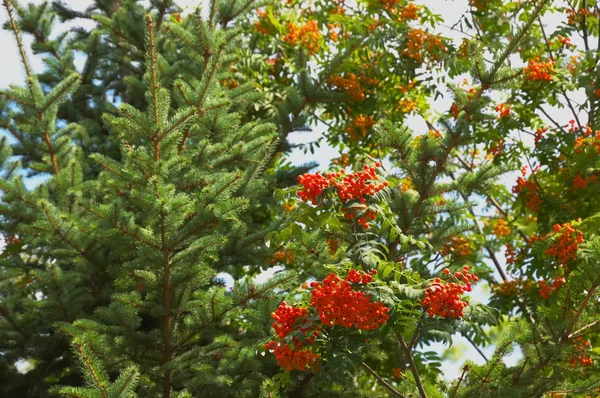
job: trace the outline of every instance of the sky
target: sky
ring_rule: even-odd
[[[3,57],[0,61],[0,90],[12,84],[24,84],[23,70],[20,63],[14,40],[10,32],[0,30],[0,53]],[[437,32],[460,42],[464,34],[449,29],[468,8],[468,0],[416,0],[415,3],[425,5],[431,9],[434,13],[442,15],[445,19],[445,24],[436,27]],[[304,154],[299,148],[291,154],[290,161],[294,164],[300,164],[315,160],[326,168],[332,159],[338,156],[337,151],[327,145],[315,149],[315,154]],[[313,126],[312,132],[300,132],[292,133],[289,138],[292,143],[305,143],[318,139],[323,133],[325,126],[321,124]],[[483,360],[471,345],[463,338],[456,335],[454,341],[455,348],[462,352],[462,359],[467,358],[481,364]],[[453,379],[459,377],[461,362],[444,361],[442,367],[445,377]],[[406,123],[409,127],[418,132],[424,132],[428,130],[423,119],[418,116],[410,116]],[[450,108],[452,101],[449,95],[432,102],[432,108],[438,112],[445,112]],[[43,70],[43,65],[39,58],[33,57],[29,48],[32,39],[25,35],[24,42],[29,54],[34,72]],[[573,117],[567,110],[555,109],[548,109],[558,122],[566,124]],[[76,10],[84,10],[91,4],[92,0],[62,0]],[[201,4],[202,0],[179,0],[177,4],[190,10]],[[485,287],[478,287],[472,296],[482,302],[487,300],[488,294]],[[561,21],[560,15],[546,17],[544,22],[550,30]],[[507,184],[513,184],[517,173],[509,173],[501,180]],[[260,279],[264,280],[271,276],[279,268],[271,268],[262,274]],[[521,355],[517,351],[506,363],[511,365],[517,362]],[[74,21],[76,25],[81,25],[89,29],[93,26],[93,22],[87,21]],[[0,9],[0,25],[4,24],[6,18],[5,9]],[[582,93],[576,93],[571,97],[576,103],[582,100]],[[429,348],[442,352],[445,348],[440,344],[434,344]],[[483,349],[487,356],[491,357],[494,347],[490,346]],[[70,28],[69,24],[63,24],[56,32]],[[572,42],[579,44],[580,38],[572,38]],[[33,0],[32,3],[41,4],[43,0]],[[31,187],[40,181],[30,181]],[[231,284],[231,279],[223,275],[227,282]],[[528,145],[532,144],[531,139],[527,137]],[[553,4],[558,4],[562,2],[557,0]],[[457,82],[463,79],[457,77]],[[21,0],[21,5],[26,3]]]

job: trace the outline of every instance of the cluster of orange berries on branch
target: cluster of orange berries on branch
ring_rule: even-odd
[[[336,239],[331,238],[326,240],[326,243],[328,247],[329,252],[331,256],[334,256],[339,248],[339,241]]]
[[[507,221],[506,221],[502,219],[498,219],[495,223],[494,228],[493,226],[493,231],[496,236],[500,238],[503,237],[510,235],[511,229]]]
[[[596,154],[600,153],[600,130],[594,132],[589,128],[584,131],[582,136],[577,137],[574,145],[575,153],[583,153],[586,147],[592,147],[596,150]]]
[[[566,47],[575,47],[575,45],[571,43],[570,38],[568,37],[564,37],[560,35],[558,35],[557,38],[562,45]]]
[[[315,373],[318,369],[318,363],[320,356],[312,351],[311,347],[299,348],[293,347],[286,343],[280,341],[278,342],[273,340],[266,344],[264,349],[272,351],[275,356],[279,366],[288,371],[296,370],[303,371],[309,368]]]
[[[259,18],[257,22],[255,24],[255,28],[258,32],[266,35],[270,35],[272,31],[270,24],[268,20],[267,12],[260,9],[256,9]]]
[[[579,59],[583,56],[583,53],[571,56],[570,60],[566,67],[567,71],[568,70],[571,75],[575,75],[577,72],[578,67],[580,66],[580,62]]]
[[[538,186],[534,179],[531,177],[527,181],[523,178],[526,174],[527,166],[523,166],[521,170],[522,176],[517,178],[516,185],[512,188],[512,192],[518,195],[522,193],[525,195],[526,203],[526,207],[533,212],[537,212],[540,206],[543,202],[542,198],[538,191]],[[539,166],[532,171],[532,175],[539,171]]]
[[[539,296],[545,299],[549,298],[552,294],[562,287],[565,283],[565,279],[561,276],[555,280],[546,282],[542,278],[538,282],[539,292]]]
[[[511,244],[506,244],[505,247],[505,254],[506,262],[509,264],[515,264],[518,258],[517,254],[514,250]]]
[[[380,82],[376,79],[367,77],[363,75],[357,75],[353,73],[348,73],[345,77],[338,75],[339,76],[334,76],[328,79],[328,84],[333,88],[340,90],[350,97],[350,101],[361,101],[365,99],[366,95],[366,90],[362,85],[368,86],[377,87]]]
[[[282,206],[283,210],[287,213],[289,213],[293,211],[297,206],[293,202],[289,201],[287,201],[282,204]]]
[[[351,125],[344,130],[348,133],[350,141],[358,141],[362,139],[366,138],[368,130],[374,126],[376,122],[373,117],[360,114],[352,120]]]
[[[414,101],[410,99],[404,99],[404,98],[399,101],[397,108],[396,106],[396,110],[401,112],[404,113],[409,113],[416,109],[417,103]]]
[[[497,156],[502,154],[504,150],[504,141],[502,140],[498,140],[497,142],[492,144],[487,150],[487,154],[492,156],[491,157]]]
[[[318,366],[319,355],[313,352],[311,348],[305,345],[303,341],[294,336],[292,340],[292,345],[282,340],[296,330],[304,334],[309,333],[310,335],[305,338],[305,343],[312,344],[315,338],[319,333],[318,328],[310,333],[311,327],[303,328],[300,326],[296,326],[298,319],[308,317],[308,308],[288,306],[286,302],[282,302],[276,310],[271,315],[275,321],[272,326],[280,340],[278,341],[273,340],[265,345],[265,349],[273,351],[279,366],[289,371],[296,369],[302,371],[309,367],[315,372]]]
[[[460,111],[460,110],[456,103],[453,103],[450,110],[452,114],[454,120],[456,120],[458,118]]]
[[[454,282],[449,283],[437,277],[427,288],[424,299],[419,302],[431,317],[435,316],[454,318],[458,318],[464,316],[464,309],[468,304],[460,299],[465,292],[472,292],[472,283],[478,281],[478,277],[469,272],[469,266],[464,266],[461,272],[455,272],[454,277],[458,279],[458,283]],[[451,271],[447,268],[442,272],[446,275],[450,275]]]
[[[338,325],[347,328],[356,328],[360,330],[374,330],[387,322],[389,309],[382,303],[372,301],[370,296],[363,292],[354,289],[353,285],[370,283],[373,279],[372,275],[376,274],[375,269],[368,274],[361,271],[350,270],[344,281],[333,272],[321,282],[311,282],[310,286],[314,288],[311,292],[311,305],[315,307],[322,323],[327,326]]]
[[[568,356],[568,361],[571,368],[593,366],[593,361],[587,352],[590,348],[590,344],[589,340],[585,340],[581,337],[578,337],[572,340],[573,346],[576,352]]]
[[[519,291],[519,280],[515,280],[508,281],[510,280],[504,280],[502,283],[492,286],[492,290],[499,295],[506,296],[515,296]]]
[[[275,252],[269,262],[270,262],[271,265],[280,263],[291,264],[295,262],[296,258],[292,251],[288,249],[284,250]]]
[[[594,175],[588,176],[590,177],[583,178],[580,171],[580,173],[573,179],[573,189],[586,189],[588,184],[589,184],[596,181],[596,176]]]
[[[290,22],[287,25],[288,34],[284,36],[283,41],[293,46],[294,45],[299,42],[299,45],[307,50],[308,55],[315,55],[320,49],[320,42],[321,34],[319,30],[318,23],[316,20],[310,20],[302,26],[298,26]]]
[[[384,9],[391,13],[395,12],[394,11],[394,8],[398,2],[400,0],[376,0],[376,3]]]
[[[444,256],[451,254],[461,256],[469,256],[472,254],[471,243],[467,238],[459,236],[452,236],[450,239],[443,243],[440,253]]]
[[[587,16],[592,15],[592,13],[590,10],[583,8],[577,10],[570,8],[566,8],[567,16],[567,24],[573,26],[581,24]],[[598,13],[596,10],[595,16],[598,17]]]
[[[555,237],[555,241],[551,244],[549,248],[544,251],[544,253],[550,256],[556,257],[560,265],[565,265],[576,258],[579,244],[584,241],[583,231],[577,229],[570,223],[565,223],[563,224],[555,224],[553,227]]]
[[[308,308],[289,306],[284,300],[271,315],[275,322],[272,326],[279,338],[282,338],[288,335],[293,331],[296,321],[300,318],[306,317],[308,314]]]
[[[534,134],[535,134],[534,142],[536,146],[540,142],[543,137],[544,133],[545,133],[550,129],[547,127],[543,127],[537,129]]]
[[[534,81],[551,81],[552,77],[555,72],[554,67],[554,62],[551,58],[546,61],[540,61],[539,57],[530,60],[527,67],[524,70],[527,80]]]
[[[400,188],[401,192],[405,192],[409,190],[411,190],[415,188],[413,183],[412,182],[409,178],[405,178],[401,180]]]
[[[337,42],[339,38],[339,35],[337,31],[335,30],[340,28],[340,24],[339,23],[335,24],[330,24],[327,24],[329,32],[328,35],[329,39],[334,42]]]
[[[297,191],[298,196],[303,200],[311,203],[316,206],[319,200],[327,189],[334,187],[338,196],[343,204],[351,200],[357,200],[364,206],[344,209],[345,217],[350,219],[354,219],[355,215],[364,210],[366,216],[359,218],[359,224],[368,229],[367,218],[374,219],[376,214],[371,211],[367,211],[366,198],[373,195],[389,185],[387,181],[381,182],[377,182],[379,179],[376,173],[376,169],[382,165],[377,161],[374,167],[364,166],[362,171],[347,174],[343,168],[340,172],[322,174],[316,173],[308,173],[298,177],[298,181],[302,185],[303,189]]]
[[[417,5],[416,4],[411,2],[407,5],[401,8],[398,14],[398,22],[400,22],[412,20],[418,20],[419,18],[419,11],[420,11],[422,7]]]
[[[498,113],[500,118],[508,117],[510,114],[511,110],[510,106],[503,103],[499,103],[495,108]]]
[[[397,379],[402,378],[402,369],[400,368],[392,368],[392,376]]]
[[[407,36],[407,42],[402,54],[418,62],[422,62],[427,54],[434,61],[438,60],[439,56],[436,54],[436,50],[440,50],[446,52],[447,48],[444,44],[443,40],[439,35],[435,35],[420,29],[415,28],[410,30]]]
[[[239,82],[235,79],[226,79],[221,82],[223,85],[224,86],[230,89],[236,88],[239,86]]]
[[[346,167],[350,165],[350,158],[348,154],[346,152],[345,154],[341,154],[341,156],[332,160],[332,163],[338,166],[342,167]]]

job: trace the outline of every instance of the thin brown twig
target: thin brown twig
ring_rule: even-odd
[[[401,398],[406,398],[405,396],[396,390],[380,376],[371,368],[364,362],[361,362],[361,366],[363,367],[370,373],[380,382],[381,382],[383,386],[395,396]]]

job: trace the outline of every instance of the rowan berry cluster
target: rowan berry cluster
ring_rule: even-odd
[[[541,278],[538,282],[539,293],[538,291],[539,296],[545,299],[549,298],[550,296],[565,284],[565,279],[561,276],[555,280],[546,282]]]
[[[399,111],[403,113],[409,113],[411,112],[415,109],[417,105],[415,101],[408,99],[401,99],[398,104],[396,108],[397,111]]]
[[[578,25],[583,22],[583,21],[588,15],[592,14],[588,9],[582,8],[576,10],[571,8],[566,8],[567,14],[567,24],[573,26]]]
[[[294,263],[296,259],[295,256],[291,250],[287,249],[285,250],[274,252],[269,264],[276,264],[281,263],[290,264]]]
[[[528,291],[532,288],[534,284],[532,280],[526,279],[515,279],[511,280],[504,280],[502,283],[492,286],[492,290],[499,295],[508,296],[514,296],[523,291]]]
[[[401,180],[400,189],[403,192],[405,192],[409,190],[413,190],[415,188],[413,183],[412,182],[409,178],[405,178]]]
[[[504,237],[510,235],[511,230],[509,225],[508,222],[502,219],[498,219],[495,223],[493,230],[494,234],[499,238]]]
[[[310,346],[304,347],[304,342],[294,336],[292,340],[292,344],[289,344],[282,339],[291,334],[295,329],[304,334],[313,329],[312,326],[305,328],[296,325],[297,320],[308,316],[308,309],[300,307],[289,306],[286,302],[282,302],[277,309],[271,315],[275,322],[272,326],[280,340],[278,341],[273,340],[265,345],[265,349],[273,352],[279,365],[286,370],[290,371],[296,369],[302,371],[308,367],[314,371],[318,368],[318,363],[319,355],[313,352]],[[320,333],[316,328],[309,337],[305,338],[306,344],[313,344],[315,337]]]
[[[377,0],[377,1],[381,6],[383,8],[389,12],[393,12],[394,7],[398,2],[400,0]]]
[[[412,2],[400,9],[398,17],[398,22],[406,21],[411,20],[418,20],[419,18],[419,11],[420,11],[422,7],[417,5],[416,4]]]
[[[587,352],[590,348],[590,344],[589,340],[585,340],[581,337],[578,337],[572,340],[573,346],[576,352],[568,356],[568,361],[571,368],[579,367],[593,366],[593,361]]]
[[[326,242],[330,255],[333,256],[335,255],[339,247],[339,241],[336,239],[327,239]]]
[[[562,45],[566,47],[575,47],[575,45],[571,43],[570,38],[571,37],[563,37],[562,35],[558,35],[557,38]]]
[[[332,23],[328,24],[327,23],[329,33],[328,34],[329,39],[334,42],[337,42],[339,39],[339,35],[337,31],[335,30],[338,29],[339,31],[340,25],[339,23],[335,24],[330,24]]]
[[[270,35],[272,31],[269,21],[268,22],[267,12],[260,9],[256,9],[259,18],[257,22],[255,24],[255,29],[260,33],[262,33],[266,35]]]
[[[492,144],[487,150],[487,154],[492,156],[492,160],[494,156],[497,156],[503,153],[504,149],[504,141],[502,140],[498,140],[497,142]]]
[[[499,103],[495,108],[498,113],[500,118],[508,117],[510,114],[511,110],[510,106],[507,105],[503,103]]]
[[[392,376],[397,379],[402,378],[402,369],[400,368],[392,368]]]
[[[519,281],[515,279],[510,281],[509,280],[505,280],[501,283],[493,286],[492,289],[494,291],[498,294],[504,296],[512,296],[516,295],[519,291]]]
[[[282,206],[283,210],[287,213],[289,213],[291,212],[297,207],[296,204],[290,201],[287,201],[282,204]]]
[[[407,42],[402,54],[418,62],[422,62],[427,54],[432,60],[436,60],[439,58],[436,54],[436,50],[447,51],[447,49],[441,37],[422,30],[414,28],[410,30],[407,36]]]
[[[374,271],[368,274],[355,270],[351,270],[344,281],[333,272],[321,282],[312,282],[310,286],[314,288],[311,292],[311,305],[315,307],[323,324],[327,326],[338,325],[347,328],[356,328],[360,330],[374,330],[387,322],[389,309],[380,302],[373,302],[366,293],[354,289],[353,285],[370,283],[373,278]]]
[[[466,238],[458,236],[452,236],[448,241],[444,242],[440,252],[443,256],[450,254],[457,256],[470,256],[472,253],[471,245],[470,241]]]
[[[298,26],[290,22],[287,25],[288,34],[284,36],[283,41],[293,46],[294,45],[299,42],[299,45],[307,50],[308,55],[315,55],[320,49],[320,42],[321,34],[316,20],[310,20],[302,26]]]
[[[365,99],[366,95],[366,89],[362,85],[368,86],[377,87],[379,83],[378,79],[371,78],[361,75],[358,76],[353,73],[348,73],[345,77],[338,75],[339,76],[334,76],[328,79],[328,83],[331,87],[342,91],[349,96],[351,101],[361,101]]]
[[[360,114],[352,120],[351,125],[345,129],[348,134],[351,141],[358,141],[362,139],[366,138],[368,130],[374,126],[376,122],[373,117]]]
[[[362,216],[358,218],[358,224],[367,229],[369,226],[367,221],[375,218],[375,213],[367,208],[366,201],[368,197],[380,191],[385,187],[388,186],[388,182],[377,182],[379,179],[374,170],[382,165],[378,161],[374,167],[364,166],[363,170],[353,173],[346,174],[345,170],[340,170],[340,172],[328,173],[323,176],[318,173],[308,173],[298,177],[298,181],[304,188],[297,191],[298,196],[303,200],[311,203],[317,205],[319,199],[327,189],[334,187],[338,196],[343,204],[351,200],[358,200],[363,206],[344,209],[344,216],[349,219],[355,219],[355,216],[362,213]]]
[[[550,129],[547,127],[543,127],[537,129],[534,134],[535,134],[534,142],[536,146],[543,137],[544,133],[548,131]]]
[[[295,348],[283,342],[270,341],[269,343],[265,344],[265,349],[272,351],[276,358],[278,365],[288,371],[296,370],[303,371],[309,368],[315,373],[318,369],[318,363],[320,356],[312,351],[311,347],[307,347],[302,349]]]
[[[546,61],[540,61],[539,56],[529,61],[528,66],[524,69],[527,80],[534,81],[551,81],[554,73],[554,61],[550,59]]]
[[[346,167],[350,165],[350,158],[348,154],[346,153],[347,154],[343,154],[338,158],[336,158],[332,160],[332,163],[341,167]]]
[[[478,277],[469,273],[469,266],[464,266],[461,272],[455,272],[454,276],[458,281],[458,283],[454,282],[449,283],[437,277],[432,284],[427,287],[424,299],[419,302],[421,304],[430,317],[436,316],[443,317],[458,318],[464,316],[463,310],[468,304],[460,299],[463,293],[472,291],[472,282],[478,281]],[[450,269],[444,269],[443,273],[446,275],[451,275]]]
[[[581,64],[579,60],[583,55],[582,53],[579,54],[571,56],[570,60],[566,67],[570,74],[574,75],[578,72],[577,71],[578,68]]]
[[[288,335],[293,331],[295,323],[300,318],[308,316],[308,309],[306,308],[289,306],[284,300],[271,315],[275,322],[272,326],[279,338],[282,338]]]
[[[555,224],[553,227],[555,238],[554,242],[550,246],[544,253],[550,256],[556,257],[560,265],[564,266],[565,265],[577,257],[577,251],[579,244],[584,241],[583,231],[575,229],[571,223],[565,223],[563,224]]]
[[[454,120],[456,120],[458,118],[460,111],[460,110],[456,103],[453,103],[450,110],[452,114]]]
[[[512,192],[518,195],[522,193],[525,194],[526,203],[526,207],[533,212],[537,212],[540,206],[543,202],[540,195],[538,191],[538,185],[531,177],[528,181],[523,178],[524,176],[525,178],[527,166],[523,166],[521,170],[523,177],[518,177],[516,182],[517,184],[512,188]],[[533,170],[532,175],[536,173],[540,169],[537,167]]]
[[[505,254],[506,262],[509,264],[514,264],[517,260],[517,254],[513,249],[511,244],[506,244],[505,247]]]
[[[577,137],[574,145],[575,153],[582,153],[587,146],[595,148],[596,153],[600,153],[600,130],[592,134],[591,129],[585,131],[583,136]]]
[[[579,189],[586,189],[588,184],[589,184],[596,181],[596,176],[592,175],[586,178],[582,177],[581,172],[573,179],[573,188],[574,190]]]

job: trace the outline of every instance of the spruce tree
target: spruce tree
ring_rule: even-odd
[[[261,230],[271,229],[268,205],[277,176],[271,172],[277,141],[276,125],[253,117],[249,109],[259,96],[252,83],[234,84],[240,33],[232,24],[254,2],[211,2],[207,20],[201,10],[183,19],[171,2],[152,2],[148,10],[136,1],[113,2],[99,1],[84,14],[77,14],[60,3],[22,8],[10,0],[3,0],[26,76],[26,85],[2,90],[2,124],[15,140],[2,140],[2,223],[9,243],[3,253],[0,316],[2,395],[47,397],[51,391],[69,396],[168,396],[257,396],[265,373],[272,372],[272,361],[261,361],[254,352],[263,343],[271,322],[269,314],[277,305],[276,292],[295,279],[294,274],[281,274],[260,285],[248,278],[266,263]],[[64,19],[79,17],[95,19],[99,27],[89,32],[78,30],[50,40],[52,22],[59,16]],[[38,75],[33,72],[23,47],[22,33],[34,34],[34,52],[43,56],[48,69]],[[237,280],[233,289],[227,289],[216,273],[228,272]],[[31,191],[26,188],[25,178],[36,175],[48,177]],[[85,64],[80,74],[74,66],[74,52],[85,52]],[[15,367],[19,359],[30,368],[19,374]]]

